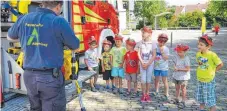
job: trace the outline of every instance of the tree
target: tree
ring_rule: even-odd
[[[165,1],[137,1],[136,0],[135,5],[134,13],[137,18],[144,18],[142,19],[147,21],[145,22],[147,25],[150,24],[154,27],[154,17],[155,19],[154,15],[161,13],[165,11],[166,11],[166,5]],[[163,20],[162,21],[165,19],[160,18],[159,20]]]
[[[223,0],[218,1],[212,0],[211,0],[208,6],[208,10],[207,8],[205,15],[207,19],[208,24],[212,24],[217,23],[227,22],[227,1]]]
[[[203,16],[203,12],[199,11],[193,11],[195,12],[190,12],[185,14],[181,14],[178,18],[179,26],[184,27],[200,27],[201,25],[202,18]]]

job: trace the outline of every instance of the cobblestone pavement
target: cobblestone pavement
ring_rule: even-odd
[[[174,40],[174,47],[178,43],[185,43],[189,45],[192,49],[188,52],[191,62],[191,78],[188,85],[187,90],[187,95],[188,99],[186,102],[186,107],[182,108],[181,106],[175,104],[174,100],[175,90],[174,85],[171,80],[172,72],[171,68],[172,64],[170,61],[169,79],[168,77],[170,92],[169,90],[170,97],[168,102],[162,100],[163,90],[164,92],[162,81],[160,88],[161,96],[157,97],[152,97],[152,102],[147,104],[140,104],[140,98],[138,97],[133,98],[128,96],[124,96],[127,94],[118,94],[113,94],[111,90],[107,90],[104,88],[105,84],[105,81],[103,81],[101,75],[100,76],[98,82],[102,87],[99,91],[94,93],[89,90],[89,86],[85,87],[83,95],[83,98],[86,109],[90,111],[119,111],[135,111],[139,110],[144,111],[154,111],[158,110],[165,111],[195,111],[199,110],[199,104],[195,101],[194,96],[196,85],[196,75],[195,71],[197,66],[195,62],[195,57],[198,37],[200,36],[200,32],[198,31],[190,36],[190,31],[186,34],[182,33],[181,35],[175,35],[178,40]],[[217,106],[217,111],[227,111],[227,91],[225,88],[227,84],[227,65],[225,65],[222,70],[216,73],[216,84]],[[227,39],[226,41],[227,33],[227,29],[223,29],[216,38],[213,33],[209,33],[210,36],[213,37],[215,44],[213,51],[217,53],[225,64],[227,64],[227,51],[226,46],[227,48]],[[80,110],[78,99],[75,99],[67,104],[67,111],[75,111]],[[126,87],[127,83],[125,79],[123,85],[124,89],[124,93],[127,91]],[[154,90],[154,84],[152,80],[152,87],[151,92],[155,91]],[[140,84],[138,84],[139,89],[141,94]],[[138,82],[141,80],[139,75]],[[186,36],[185,39],[181,37]],[[159,35],[157,33],[153,35]],[[169,47],[171,45],[168,43]]]
[[[175,87],[171,80],[172,72],[172,63],[170,60],[170,66],[168,82],[169,80],[169,90],[170,88],[169,95],[170,93],[169,101],[162,101],[163,89],[164,91],[162,82],[160,82],[161,86],[160,87],[160,97],[152,97],[152,103],[142,104],[140,102],[140,97],[132,97],[126,96],[126,80],[123,81],[124,93],[122,94],[113,94],[111,90],[106,90],[104,87],[105,83],[102,79],[102,75],[99,76],[98,83],[101,87],[98,92],[90,92],[88,83],[84,83],[83,92],[83,101],[85,106],[88,111],[160,111],[158,110],[165,111],[197,111],[199,107],[194,98],[194,94],[196,86],[196,77],[195,70],[197,66],[195,62],[195,58],[196,48],[197,39],[194,39],[199,35],[199,30],[198,33],[191,35],[195,38],[191,39],[180,39],[180,35],[176,35],[177,40],[174,40],[174,45],[181,42],[186,43],[190,45],[191,49],[188,53],[190,57],[191,63],[191,78],[188,85],[187,90],[188,94],[187,95],[188,99],[186,102],[186,107],[182,108],[175,104],[174,101]],[[227,48],[227,39],[226,41],[227,33],[227,29],[223,29],[218,37],[213,37],[215,44],[214,50],[220,57],[225,64],[221,71],[216,74],[216,84],[217,106],[217,111],[227,111],[227,91],[225,88],[227,85]],[[6,101],[5,107],[0,110],[4,111],[27,111],[29,108],[29,103],[27,97],[24,95],[18,95],[18,97],[7,102]],[[71,85],[66,86],[67,98],[68,101],[67,106],[67,111],[80,111],[80,107],[77,96],[73,94],[75,94],[74,89]],[[155,91],[154,90],[154,84],[152,81],[152,87],[151,92]],[[138,84],[139,90],[141,95],[140,83]],[[140,82],[140,75],[137,81]],[[184,34],[184,32],[177,31],[180,33]],[[214,34],[210,33],[211,37]],[[170,52],[173,53],[173,51]],[[168,45],[169,47],[169,42]]]
[[[196,79],[195,68],[196,68],[194,56],[195,55],[195,51],[191,51],[187,54],[191,57],[192,70],[191,71],[191,78],[188,85],[187,90],[188,94],[188,99],[186,102],[186,106],[187,107],[183,108],[179,105],[176,105],[174,101],[175,88],[174,85],[171,80],[172,70],[169,71],[169,79],[168,77],[169,82],[170,96],[170,100],[168,101],[163,101],[162,97],[163,91],[163,85],[160,81],[161,85],[161,89],[160,90],[161,92],[159,97],[152,97],[152,102],[147,104],[142,104],[141,105],[139,96],[134,98],[129,96],[126,96],[126,90],[127,92],[126,85],[126,81],[125,79],[123,85],[124,89],[124,94],[113,94],[112,90],[108,90],[104,88],[105,84],[105,80],[104,82],[100,74],[98,85],[99,84],[102,86],[98,92],[92,92],[89,90],[89,86],[86,86],[84,90],[83,97],[83,101],[85,105],[87,110],[92,111],[96,110],[99,111],[107,110],[108,111],[116,111],[120,110],[124,111],[133,110],[131,111],[138,110],[144,110],[151,111],[155,110],[176,111],[180,110],[183,111],[197,111],[199,107],[194,98],[194,94],[196,86]],[[216,77],[217,85],[216,89],[217,95],[217,109],[220,110],[227,110],[227,90],[224,88],[227,84],[227,75],[226,70],[220,70],[222,71],[218,72]],[[67,110],[71,111],[75,111],[80,110],[78,99],[73,100],[67,104]],[[219,55],[221,55],[221,58],[227,60],[227,53],[223,54],[222,52],[218,52]],[[139,86],[140,94],[141,92],[140,85],[137,86]],[[152,87],[151,91],[154,91],[154,87]],[[138,81],[140,82],[140,77],[139,75]],[[152,85],[154,84],[152,81]],[[224,62],[227,63],[227,61]]]

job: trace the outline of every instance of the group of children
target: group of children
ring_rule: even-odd
[[[190,77],[190,59],[186,53],[189,49],[189,46],[182,44],[177,45],[174,49],[176,53],[173,57],[170,57],[169,48],[165,45],[168,40],[168,36],[163,33],[158,36],[157,43],[151,40],[152,30],[148,27],[144,26],[141,30],[142,34],[142,41],[136,44],[135,40],[129,38],[125,41],[126,43],[126,49],[123,45],[123,37],[119,35],[114,36],[115,43],[114,47],[110,41],[106,40],[103,41],[103,50],[102,57],[97,57],[97,42],[94,37],[91,37],[89,44],[90,48],[86,51],[85,56],[85,63],[90,71],[98,71],[99,59],[101,59],[101,63],[103,75],[103,80],[106,80],[106,88],[108,89],[112,88],[114,93],[123,93],[122,84],[122,79],[126,78],[128,88],[127,95],[139,95],[137,89],[137,80],[138,74],[141,74],[141,85],[142,91],[141,102],[151,102],[150,94],[150,90],[152,78],[152,74],[154,73],[155,79],[155,92],[151,93],[155,96],[159,94],[159,82],[161,78],[164,85],[164,96],[167,101],[169,95],[168,92],[169,89],[167,80],[169,67],[168,64],[168,60],[171,58],[174,64],[173,81],[175,85],[176,91],[176,102],[179,102],[180,90],[182,91],[182,104],[185,105],[187,91],[186,90],[187,84]],[[215,98],[215,72],[219,70],[224,65],[220,59],[214,52],[210,51],[210,49],[213,44],[212,39],[206,35],[199,38],[198,45],[199,50],[196,55],[196,61],[198,62],[197,75],[197,81],[196,98],[200,104],[200,109],[204,110],[205,105],[209,106],[212,111],[215,110],[216,101]],[[95,86],[97,81],[97,75],[90,80],[91,86],[91,90],[95,92],[96,90]],[[133,82],[134,87],[134,91],[131,91],[131,82]],[[110,86],[110,79],[112,84]]]

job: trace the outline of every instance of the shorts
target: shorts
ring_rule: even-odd
[[[179,85],[183,85],[187,86],[188,82],[188,80],[179,80],[173,79],[173,83]]]
[[[103,80],[109,80],[109,79],[113,80],[113,77],[111,75],[111,70],[105,70],[105,72],[103,72]]]
[[[119,77],[124,78],[124,69],[122,68],[117,67],[113,67],[111,73],[112,76],[115,77]]]
[[[149,65],[147,69],[145,71],[142,67],[142,65],[140,65],[141,81],[143,83],[151,83],[152,79],[153,70],[154,66],[154,64],[150,64],[152,65]]]
[[[154,70],[154,76],[158,76],[167,77],[168,75],[168,71],[160,70]]]
[[[129,80],[133,82],[137,82],[137,74],[134,73],[130,74],[126,73],[126,80]]]
[[[216,101],[215,86],[215,80],[211,80],[213,81],[206,83],[198,81],[197,83],[196,94],[195,93],[196,97],[195,97],[197,101],[201,104],[205,104],[206,106],[211,107],[216,105]]]

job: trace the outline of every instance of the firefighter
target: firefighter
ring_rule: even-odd
[[[36,12],[33,12],[18,18],[17,22],[9,29],[8,34],[8,39],[12,41],[20,41],[20,43],[24,53],[24,61],[23,67],[25,71],[23,75],[25,84],[31,107],[30,108],[31,111],[66,111],[66,101],[64,83],[64,78],[62,74],[61,68],[63,64],[63,47],[66,46],[72,50],[77,50],[79,46],[79,41],[67,21],[63,18],[59,16],[62,9],[63,1],[42,1],[42,8],[37,8]]]

